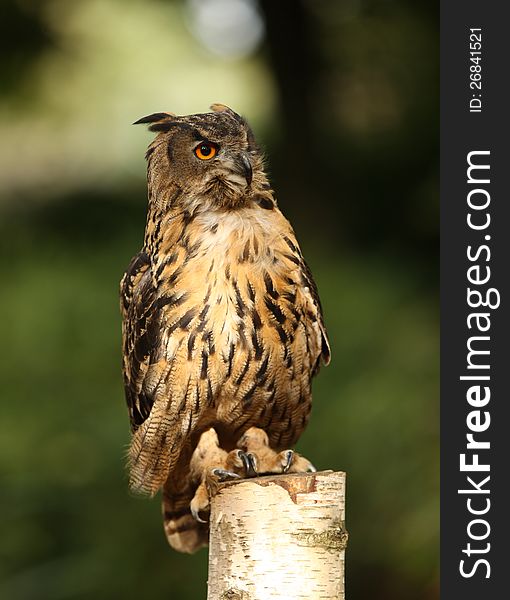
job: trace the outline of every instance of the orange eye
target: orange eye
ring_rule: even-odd
[[[203,142],[197,146],[194,151],[197,157],[202,160],[209,160],[213,158],[217,153],[217,146],[211,143],[207,142]]]

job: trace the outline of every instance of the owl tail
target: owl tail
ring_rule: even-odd
[[[194,553],[200,548],[208,545],[209,528],[207,523],[201,523],[194,519],[189,508],[194,492],[187,484],[183,485],[182,481],[188,481],[187,477],[176,477],[173,473],[163,487],[162,508],[164,527],[167,539],[171,547],[180,552],[187,553]]]

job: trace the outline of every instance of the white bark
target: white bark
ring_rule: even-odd
[[[344,600],[344,557],[347,535],[344,524],[345,514],[345,473],[326,471],[317,473],[295,474],[262,477],[224,484],[212,501],[210,523],[210,535],[208,600],[288,600],[305,599]]]

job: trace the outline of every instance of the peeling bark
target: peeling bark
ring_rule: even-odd
[[[212,501],[210,524],[210,538],[208,600],[286,600],[305,599],[344,600],[344,555],[348,536],[345,527],[345,473],[326,471],[315,473],[268,476],[224,484]]]

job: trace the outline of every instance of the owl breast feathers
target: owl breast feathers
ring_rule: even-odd
[[[311,380],[322,362],[328,364],[330,355],[317,290],[290,225],[279,210],[263,169],[261,155],[246,121],[224,105],[212,105],[213,112],[187,116],[159,113],[139,120],[158,134],[148,149],[148,214],[143,248],[132,260],[121,282],[121,306],[123,321],[123,370],[126,396],[133,436],[129,453],[130,487],[153,496],[162,487],[165,528],[170,543],[179,550],[191,552],[206,543],[207,525],[191,517],[190,503],[201,481],[193,467],[201,435],[213,429],[213,453],[229,453],[249,428],[258,427],[266,433],[269,447],[276,452],[294,445],[307,424],[311,407]],[[203,459],[208,450],[198,452]]]

